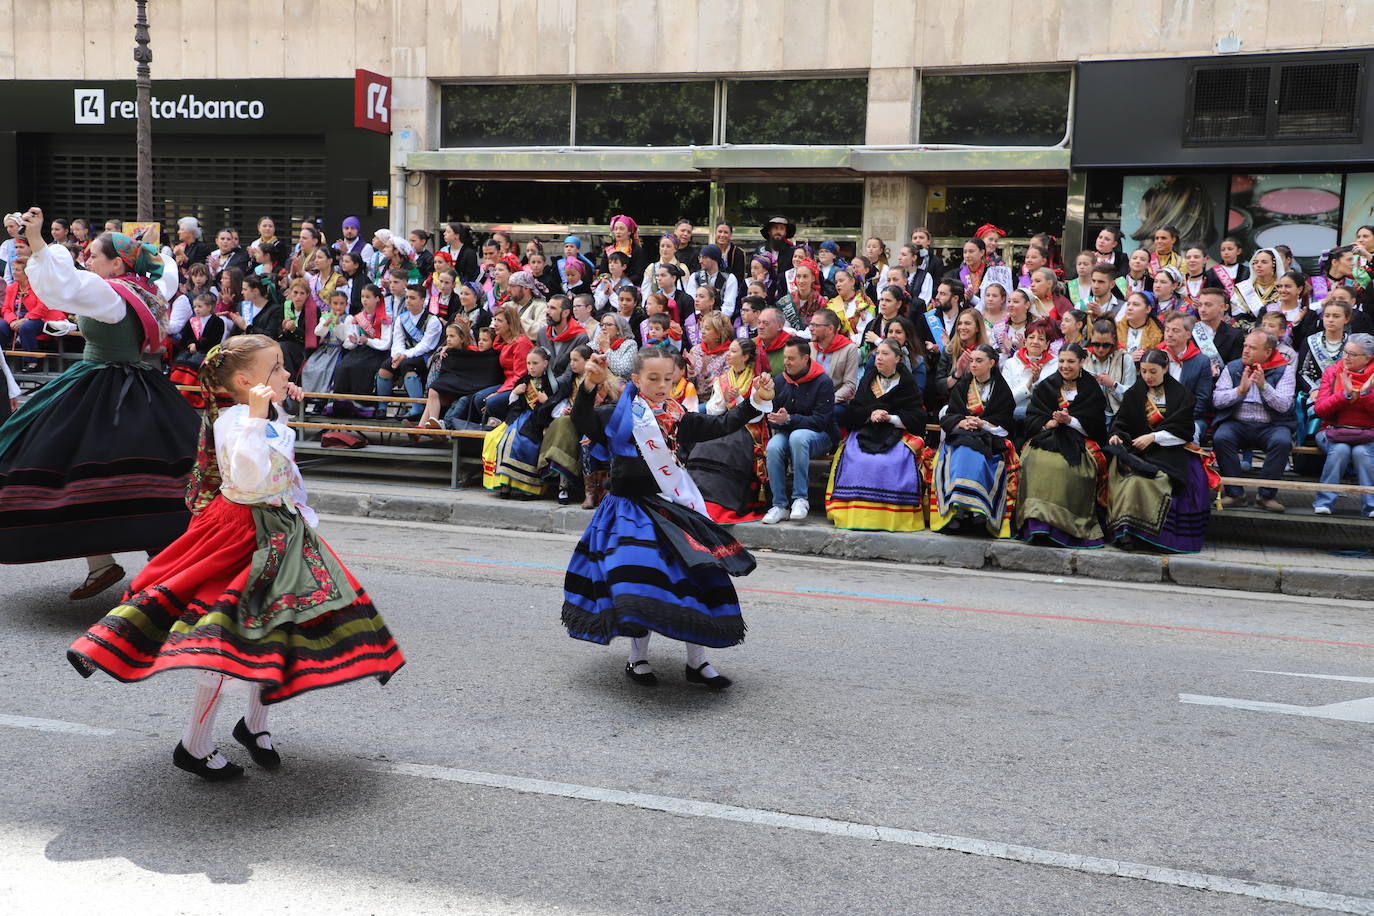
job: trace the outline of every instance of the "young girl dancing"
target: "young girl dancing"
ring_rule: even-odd
[[[219,754],[213,734],[215,713],[227,677],[249,682],[248,711],[231,732],[258,765],[272,769],[281,763],[266,728],[267,706],[310,690],[371,676],[384,683],[404,664],[403,656],[363,589],[314,530],[317,522],[294,462],[294,432],[285,423],[281,405],[287,397],[300,398],[299,389],[289,383],[280,346],[265,335],[241,335],[210,351],[201,365],[200,382],[208,412],[187,497],[193,519],[186,533],[150,561],[119,605],[72,644],[67,657],[84,677],[99,669],[124,682],[143,680],[165,669],[199,669],[190,719],[172,758],[177,767],[215,782],[241,775],[243,769]],[[216,415],[216,394],[227,394],[236,402]]]
[[[750,399],[718,417],[688,411],[670,397],[675,367],[673,356],[655,345],[638,351],[632,376],[616,404],[597,408],[591,395],[573,401],[573,420],[579,431],[610,455],[610,495],[602,502],[574,552],[566,574],[562,621],[570,636],[605,645],[618,635],[631,638],[625,674],[636,683],[652,686],[657,680],[646,657],[652,632],[687,643],[686,680],[719,690],[732,684],[706,660],[705,647],[724,648],[744,641],[745,625],[730,576],[748,575],[755,567],[755,560],[727,531],[710,520],[700,492],[677,458],[678,446],[727,436],[772,409],[773,382],[767,374],[761,375]],[[609,372],[603,354],[590,357],[581,384],[593,396]]]

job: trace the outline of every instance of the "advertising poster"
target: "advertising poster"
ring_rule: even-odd
[[[1341,214],[1342,175],[1335,173],[1309,173],[1305,174],[1238,174],[1231,176],[1230,201],[1227,216],[1227,234],[1240,238],[1247,259],[1257,248],[1286,245],[1291,249],[1299,267],[1307,273],[1314,272],[1322,254],[1337,244]]]
[[[1121,221],[1124,249],[1128,252],[1142,246],[1150,248],[1154,231],[1160,226],[1171,225],[1180,230],[1180,245],[1202,243],[1213,258],[1217,257],[1219,244],[1222,237],[1223,215],[1226,210],[1227,184],[1225,175],[1176,175],[1126,176],[1123,181]]]
[[[1354,240],[1356,230],[1361,226],[1374,224],[1374,173],[1352,173],[1346,175],[1343,216],[1340,239],[1347,244]]]

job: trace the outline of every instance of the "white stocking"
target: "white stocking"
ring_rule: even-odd
[[[185,748],[193,757],[201,759],[209,757],[208,766],[213,769],[223,767],[228,761],[217,752],[213,731],[216,711],[223,687],[224,676],[216,673],[203,672],[198,675],[190,719],[187,724],[182,743]]]
[[[266,732],[268,712],[261,699],[262,688],[255,685],[249,685],[247,711],[244,717],[245,724],[249,732],[253,734]],[[264,734],[255,740],[257,746],[263,749],[272,749],[272,743],[270,735]]]
[[[707,662],[705,647],[700,645],[686,642],[687,664],[691,669],[697,669],[704,665],[700,673],[708,678],[719,676],[719,672]]]
[[[95,573],[115,564],[115,560],[113,556],[109,554],[105,554],[86,557],[89,573]]]
[[[646,635],[645,637],[630,639],[630,646],[628,658],[628,662],[632,665],[638,662],[647,661],[647,653],[650,637]],[[647,671],[650,669],[646,666],[641,671]]]

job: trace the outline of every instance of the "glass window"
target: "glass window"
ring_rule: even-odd
[[[440,211],[443,221],[462,221],[480,225],[525,223],[563,225],[608,225],[611,215],[629,213],[642,226],[671,226],[680,218],[686,218],[701,226],[708,220],[709,182],[508,181],[455,179],[442,181],[440,187]]]
[[[568,83],[515,83],[500,84],[445,85],[441,89],[441,144],[448,147],[567,146],[571,119],[571,91]]]
[[[713,81],[693,82],[646,82],[577,84],[576,143],[580,146],[673,146],[710,145],[713,140],[715,85]]]
[[[1049,232],[1057,236],[1063,232],[1067,195],[1066,186],[1042,187],[945,187],[943,210],[928,209],[926,224],[934,237],[946,238],[966,238],[981,224],[990,220],[1014,238],[1025,238],[1041,232]]]
[[[726,143],[737,144],[858,145],[865,141],[867,98],[867,78],[842,78],[836,79],[757,80],[726,81]]]
[[[921,95],[920,142],[997,146],[1052,146],[1061,143],[1066,133],[1070,78],[1068,71],[1019,73],[923,75]]]
[[[794,183],[734,183],[725,185],[725,219],[737,226],[760,226],[769,218],[780,215],[805,228],[857,228],[862,226],[863,182]],[[815,243],[821,239],[809,239]]]

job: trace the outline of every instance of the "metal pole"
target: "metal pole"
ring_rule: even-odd
[[[150,64],[152,60],[152,53],[149,47],[149,27],[147,17],[147,0],[136,0],[137,12],[135,27],[136,95],[137,118],[136,135],[137,178],[137,219],[141,222],[154,220],[153,203],[151,141],[151,81]]]

